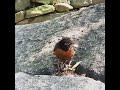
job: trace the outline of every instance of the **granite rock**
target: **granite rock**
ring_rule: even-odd
[[[53,63],[57,62],[56,61],[56,57],[53,54],[53,49],[56,43],[57,42],[64,36],[66,36],[72,38],[79,46],[80,47],[76,48],[76,53],[74,58],[74,62],[81,61],[83,62],[81,64],[81,68],[78,67],[77,72],[78,73],[82,72],[87,74],[89,77],[92,77],[98,80],[104,81],[105,72],[105,7],[104,3],[100,3],[102,4],[93,5],[89,7],[82,8],[78,11],[72,12],[55,19],[41,23],[37,23],[24,25],[16,25],[15,28],[15,71],[18,72],[20,71],[28,73],[32,75],[41,74],[46,74],[46,75],[54,73],[56,69],[54,68]],[[83,69],[83,70],[80,69],[84,68]]]
[[[16,73],[15,76],[15,90],[105,90],[105,84],[99,81],[94,80],[90,78],[81,76],[82,77],[73,77],[69,76],[65,77],[65,76],[60,77],[56,76],[40,75],[38,75],[32,76],[22,72],[18,72],[20,73]]]

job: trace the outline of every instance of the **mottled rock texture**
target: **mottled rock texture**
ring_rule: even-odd
[[[31,76],[22,72],[18,72],[20,73],[16,73],[15,76],[15,90],[105,90],[105,84],[99,81],[96,81],[90,78],[86,77],[69,77],[71,76],[65,77],[51,76],[43,75]]]
[[[74,62],[81,61],[82,61],[76,72],[79,73],[87,73],[87,76],[91,77],[97,80],[100,80],[104,82],[105,72],[105,5],[103,4],[98,4],[92,6],[83,8],[78,11],[72,12],[70,13],[55,19],[41,23],[30,24],[26,25],[16,25],[15,28],[15,71],[18,72],[20,71],[28,73],[32,75],[41,74],[51,74],[55,72],[56,70],[53,65],[54,62],[56,62],[56,58],[54,57],[53,52],[52,52],[55,45],[63,36],[67,36],[73,39],[79,46],[76,50],[76,54],[74,58]]]

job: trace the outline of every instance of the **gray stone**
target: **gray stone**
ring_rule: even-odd
[[[53,12],[55,11],[55,7],[52,5],[42,5],[40,6],[36,6],[38,7],[31,8],[28,10],[26,10],[26,14],[25,18],[28,18],[37,16],[42,15]]]
[[[92,4],[94,4],[105,3],[105,0],[92,0]]]
[[[70,4],[75,8],[79,8],[90,5],[91,3],[92,5],[92,0],[70,0]]]
[[[52,52],[55,45],[63,36],[67,36],[71,38],[76,42],[77,42],[79,46],[76,50],[76,54],[74,58],[74,62],[80,61],[78,60],[82,61],[81,65],[84,69],[82,70],[85,70],[92,71],[92,75],[101,80],[100,76],[103,76],[102,80],[104,81],[105,61],[105,5],[101,3],[102,4],[95,5],[88,7],[83,8],[78,11],[72,12],[70,13],[55,19],[41,23],[37,23],[25,25],[16,25],[15,28],[15,63],[15,71],[17,72],[22,71],[33,75],[38,74],[51,74],[56,71],[52,63],[56,62],[56,59]],[[82,71],[78,68],[78,72]],[[87,73],[87,72],[88,71],[84,72]]]
[[[31,3],[30,5],[30,0],[16,0],[15,3],[15,11],[19,11],[24,10],[28,7],[30,7]]]
[[[55,10],[59,12],[63,12],[68,11],[73,9],[73,7],[67,3],[57,3],[59,4],[55,4]]]
[[[64,76],[60,77],[56,76],[40,75],[31,76],[25,73],[21,72],[17,73],[15,75],[15,90],[105,90],[105,84],[99,81],[96,81],[90,78],[81,76],[81,77]]]
[[[24,16],[25,12],[24,11],[20,11],[20,12],[15,13],[15,23],[16,23],[24,19]]]

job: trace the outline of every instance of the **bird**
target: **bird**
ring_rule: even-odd
[[[63,37],[60,41],[56,43],[54,48],[53,51],[55,53],[53,53],[56,57],[57,58],[59,63],[62,62],[64,64],[66,64],[67,60],[69,62],[68,65],[70,68],[71,63],[73,60],[73,58],[75,54],[75,50],[74,46],[75,48],[75,43],[68,37]]]

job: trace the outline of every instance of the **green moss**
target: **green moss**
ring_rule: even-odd
[[[53,0],[51,1],[53,5],[59,3],[69,3],[69,0]]]
[[[32,2],[35,2],[45,4],[50,4],[51,2],[51,0],[32,0]]]
[[[52,12],[56,11],[55,10],[54,6],[52,5],[40,5],[42,6],[35,7],[30,9],[26,11],[26,18],[33,17],[45,14]]]

